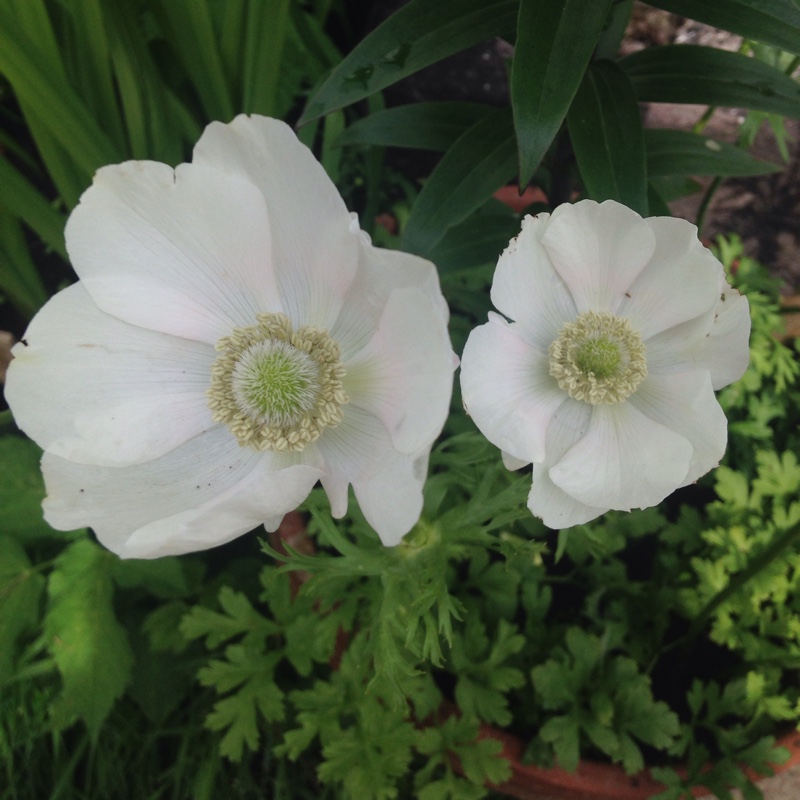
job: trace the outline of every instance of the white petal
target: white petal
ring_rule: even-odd
[[[710,370],[713,388],[718,390],[740,379],[749,365],[749,342],[751,323],[748,299],[725,283],[714,321],[709,333],[696,357],[701,358]]]
[[[608,506],[597,507],[584,504],[569,495],[553,483],[549,475],[549,467],[560,460],[567,451],[583,437],[588,429],[591,417],[591,408],[588,404],[570,399],[562,405],[554,415],[548,430],[546,439],[547,461],[533,466],[533,481],[527,504],[532,513],[541,519],[546,526],[555,529],[566,528],[585,523],[599,516],[609,510]]]
[[[219,545],[257,526],[264,520],[286,513],[304,499],[320,475],[320,471],[302,464],[276,470],[272,456],[241,447],[225,428],[218,426],[158,459],[145,464],[115,469],[75,464],[46,453],[42,465],[48,495],[44,503],[45,517],[56,529],[69,530],[85,526],[92,527],[103,544],[122,557],[150,558],[162,555],[189,552]]]
[[[737,380],[744,374],[749,362],[749,338],[751,326],[748,301],[723,280],[720,295],[720,300],[715,309],[695,319],[669,329],[646,341],[648,369],[651,374],[666,374],[703,369],[710,371],[713,388],[718,390]]]
[[[594,311],[609,311],[616,314],[630,286],[654,253],[655,238],[651,229],[639,215],[617,202],[609,200],[599,204],[590,200],[583,200],[573,205],[563,204],[554,211],[548,227],[541,240],[555,267],[572,294],[579,312]]]
[[[685,482],[693,452],[692,444],[683,436],[650,419],[628,402],[618,404],[594,406],[588,432],[550,470],[550,476],[554,483],[580,502],[598,507],[606,506],[619,511],[654,506]]]
[[[355,275],[358,261],[358,237],[350,231],[350,216],[336,188],[312,154],[297,138],[291,128],[281,121],[258,116],[240,115],[227,125],[215,121],[206,127],[194,150],[193,163],[208,165],[245,178],[259,188],[268,207],[275,269],[285,307],[285,312],[296,325],[313,324],[329,331],[337,316],[345,294]]]
[[[200,506],[152,523],[135,531],[127,541],[121,556],[135,558],[152,558],[168,555],[177,555],[215,547],[246,533],[264,523],[267,530],[275,529],[285,514],[297,508],[306,498],[320,476],[319,470],[303,465],[296,465],[277,471],[270,470],[265,458],[244,482],[231,491]],[[99,540],[107,545],[98,533]]]
[[[487,439],[508,454],[527,463],[544,461],[545,456],[545,438],[552,416],[567,397],[549,373],[548,358],[526,339],[516,324],[510,325],[496,315],[491,315],[490,322],[475,329],[469,335],[462,358],[461,373],[462,395],[467,412]]]
[[[556,338],[563,325],[577,317],[577,310],[572,295],[561,277],[556,271],[547,251],[542,245],[541,240],[550,223],[550,214],[541,214],[536,217],[526,216],[522,223],[522,230],[509,244],[498,260],[491,290],[492,302],[498,310],[527,330],[533,342],[544,352]]]
[[[725,451],[727,440],[727,419],[715,397],[709,373],[703,370],[672,375],[650,375],[629,399],[630,403],[651,419],[663,425],[688,439],[693,448],[692,460],[682,485],[690,484],[719,464]]]
[[[67,222],[66,241],[72,264],[93,299],[101,309],[135,325],[213,344],[235,326],[252,324],[257,311],[281,311],[273,269],[267,206],[258,189],[245,179],[216,170],[185,164],[174,170],[156,162],[134,161],[102,168]]]
[[[502,461],[507,470],[515,471],[527,466],[532,462],[520,459],[518,459],[505,451],[501,451]]]
[[[427,473],[427,448],[422,456],[397,455],[382,466],[381,471],[363,477],[353,483],[354,492],[360,508],[366,519],[378,534],[383,544],[387,546],[396,546],[418,521],[423,507],[423,487]]]
[[[645,219],[655,236],[655,250],[647,265],[631,285],[617,311],[618,315],[629,318],[633,327],[645,340],[662,331],[696,317],[714,307],[720,301],[719,280],[724,271],[722,265],[698,239],[696,227],[683,219],[661,217]]]
[[[408,455],[430,445],[441,431],[447,417],[452,389],[454,364],[448,333],[439,308],[428,296],[418,289],[395,289],[390,295],[376,330],[368,343],[349,362],[345,362],[346,372],[344,387],[352,403],[371,412],[384,423],[397,450]]]
[[[18,425],[43,448],[56,455],[82,463],[110,466],[131,465],[156,458],[213,426],[205,395],[215,354],[211,346],[133,326],[99,310],[79,282],[55,295],[38,313],[14,351],[15,358],[9,368],[5,393]]]
[[[410,254],[371,246],[368,236],[359,237],[359,261],[357,274],[348,291],[338,317],[330,332],[341,346],[343,360],[347,361],[370,341],[378,325],[391,292],[397,289],[417,288],[434,304],[442,325],[446,326],[449,316],[449,310],[441,291],[435,266],[429,261]]]
[[[334,516],[341,516],[346,508],[346,489],[348,484],[352,484],[362,510],[383,541],[395,543],[417,520],[421,509],[424,474],[418,475],[420,463],[426,464],[427,452],[408,455],[398,453],[382,423],[367,411],[347,404],[342,422],[337,427],[326,430],[315,445],[324,462],[323,486],[328,493]],[[380,502],[376,504],[376,492],[383,493]],[[360,503],[363,496],[367,509]]]

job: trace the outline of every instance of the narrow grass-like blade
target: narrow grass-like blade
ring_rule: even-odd
[[[65,217],[5,158],[0,155],[0,185],[4,188],[0,197],[0,204],[11,214],[23,220],[30,228],[36,232],[47,245],[65,258],[67,257],[64,241],[64,233]]]

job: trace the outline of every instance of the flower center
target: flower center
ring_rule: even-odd
[[[595,405],[621,402],[634,393],[647,374],[646,350],[640,336],[631,326],[629,320],[606,312],[589,311],[579,315],[573,322],[564,325],[557,338],[549,347],[550,373],[557,380],[559,387],[575,399]]]
[[[255,326],[235,328],[231,335],[221,338],[215,348],[221,353],[212,366],[208,402],[214,421],[226,424],[242,446],[247,445],[257,450],[300,451],[318,438],[324,428],[336,426],[342,419],[342,407],[348,400],[343,388],[344,367],[341,363],[339,345],[324,331],[311,326],[303,326],[294,331],[288,317],[279,313],[258,314]]]

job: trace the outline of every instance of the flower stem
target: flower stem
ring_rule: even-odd
[[[719,187],[722,182],[722,177],[718,176],[713,179],[709,185],[702,199],[697,213],[696,222],[698,230],[698,236],[702,237],[702,231],[705,219],[710,203]]]
[[[709,601],[694,619],[687,635],[687,645],[692,645],[715,610],[737,592],[755,576],[775,560],[785,551],[800,538],[800,524],[784,533],[774,540],[760,553],[752,559],[747,568],[734,576],[726,586],[713,597]]]

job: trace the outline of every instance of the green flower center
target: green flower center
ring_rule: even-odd
[[[257,325],[234,329],[232,334],[219,340],[215,348],[221,353],[212,366],[212,381],[207,396],[214,421],[226,424],[242,446],[247,445],[257,450],[300,451],[317,439],[325,428],[338,425],[343,416],[342,407],[348,401],[343,389],[344,368],[340,360],[339,346],[325,331],[309,326],[293,329],[288,317],[278,313],[257,314]]]
[[[557,381],[560,388],[574,398],[594,405],[622,402],[634,393],[647,374],[646,350],[640,336],[631,326],[629,320],[606,312],[590,312],[579,315],[574,322],[565,324],[557,338],[549,347],[550,373]]]

